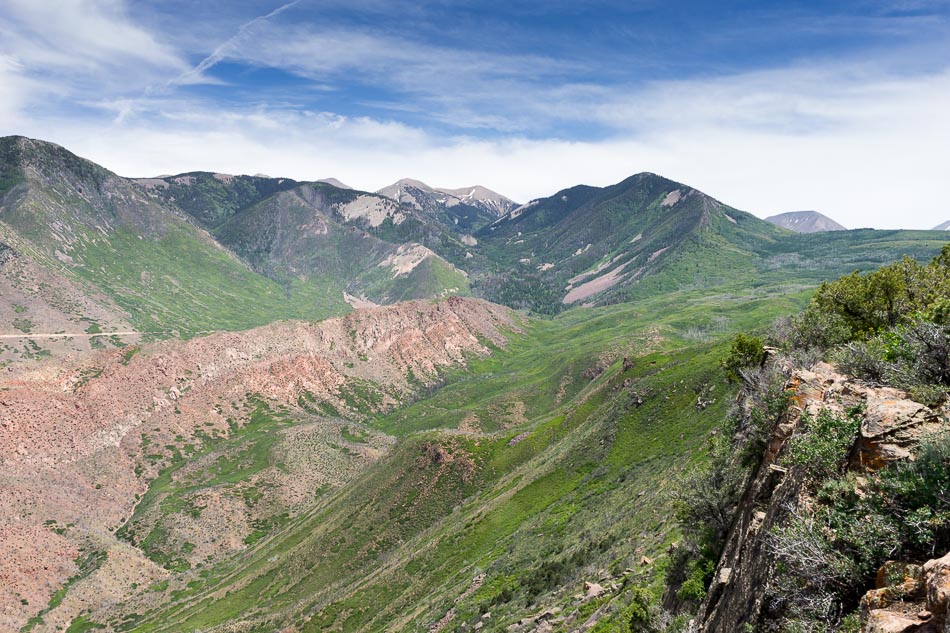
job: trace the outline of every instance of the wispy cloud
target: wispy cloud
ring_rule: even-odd
[[[31,0],[7,0],[0,9],[0,111],[5,124],[12,127],[29,117],[35,120],[46,115],[75,116],[82,103],[91,99],[114,99],[138,95],[154,82],[171,73],[180,73],[189,68],[183,55],[129,18],[124,2],[117,0],[62,0],[55,2],[38,2]]]
[[[118,0],[59,0],[55,2],[38,2],[34,0],[6,0],[4,26],[0,28],[0,41],[7,50],[13,52],[27,66],[48,71],[65,70],[72,72],[85,72],[135,66],[139,68],[185,68],[185,62],[175,51],[160,42],[148,31],[134,24],[127,15],[124,4]]]
[[[277,16],[298,4],[299,0],[293,0],[266,14],[257,17],[241,25],[236,33],[227,40],[215,48],[212,52],[193,68],[183,73],[169,84],[183,84],[204,83],[212,80],[206,77],[205,73],[223,60],[240,50],[245,43],[251,41],[255,34],[255,29],[271,19]]]

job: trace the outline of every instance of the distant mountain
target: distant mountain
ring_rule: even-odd
[[[248,176],[244,175],[234,176],[226,174],[206,172],[191,172],[182,174],[150,178],[140,178],[133,180],[155,196],[180,208],[193,217],[205,228],[211,229],[226,221],[239,210],[277,193],[296,187],[299,183],[291,179],[267,177],[262,175]]]
[[[817,211],[792,211],[767,217],[765,220],[778,226],[800,233],[810,233],[847,230],[845,227]]]
[[[409,217],[415,212],[382,196],[288,179],[198,172],[144,179],[125,179],[52,143],[20,137],[0,137],[0,292],[1,334],[133,332],[129,335],[95,338],[95,345],[121,345],[139,337],[187,336],[210,330],[243,329],[285,318],[319,319],[349,311],[349,304],[383,303],[469,292],[465,275],[414,237],[446,244],[445,250],[464,258],[464,243],[444,235],[444,227]],[[73,338],[61,340],[31,339],[29,344],[0,345],[0,361],[78,349]]]
[[[519,296],[536,309],[555,300],[561,305],[600,304],[626,300],[648,288],[650,292],[687,285],[702,287],[726,281],[731,271],[754,268],[755,250],[760,244],[781,238],[779,229],[747,213],[733,209],[692,188],[651,173],[640,173],[610,187],[577,186],[515,208],[476,234],[482,252],[502,265],[491,278],[479,283],[492,289],[486,295],[516,306]]]
[[[191,173],[136,181],[164,200],[179,206],[260,273],[288,285],[299,277],[335,279],[345,287],[346,296],[359,298],[356,303],[385,303],[458,293],[468,294],[468,285],[463,273],[427,246],[434,243],[456,262],[464,258],[464,245],[424,211],[397,203],[382,195],[357,191],[332,178],[305,184],[291,179],[250,176],[229,176],[206,172]],[[382,262],[397,258],[399,272]]]
[[[457,189],[437,188],[436,191],[454,197],[464,204],[481,208],[500,216],[518,205],[508,198],[500,194],[479,185],[474,186]]]
[[[947,221],[942,223],[934,227],[932,230],[950,230],[950,220]]]
[[[345,189],[355,189],[335,178],[330,178],[320,179],[315,182],[329,184],[338,188]]]
[[[136,331],[152,336],[185,335],[210,329],[242,328],[269,321],[286,309],[287,297],[279,285],[250,271],[237,257],[223,248],[182,210],[151,195],[148,190],[54,144],[20,137],[0,138],[0,239],[15,256],[0,269],[4,296],[25,297],[17,306],[19,330],[25,333],[65,332]],[[325,315],[346,311],[341,290],[339,299],[310,307],[314,313]],[[96,344],[123,344],[123,339],[100,338]],[[33,340],[32,346],[51,351],[44,341]]]
[[[0,138],[0,296],[0,321],[20,332],[126,331],[161,337],[224,329],[244,329],[285,318],[315,319],[346,312],[353,306],[468,293],[511,306],[551,315],[571,306],[611,304],[688,289],[741,288],[748,284],[819,283],[845,265],[850,270],[875,266],[881,252],[929,257],[935,244],[871,231],[839,232],[808,241],[720,202],[684,184],[645,172],[606,188],[577,185],[520,206],[480,186],[455,190],[432,188],[418,181],[403,180],[374,194],[340,187],[332,182],[299,182],[292,179],[196,172],[137,179],[122,178],[55,145],[20,137]],[[56,350],[51,347],[0,346],[0,363],[7,349],[23,357]],[[78,349],[71,343],[56,349]]]
[[[445,223],[455,226],[461,231],[475,231],[518,205],[504,196],[480,186],[476,186],[459,189],[445,189],[433,188],[419,181],[411,179],[403,179],[378,191],[378,193],[394,200],[402,205],[432,214]]]

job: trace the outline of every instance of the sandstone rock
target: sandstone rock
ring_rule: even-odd
[[[912,455],[910,449],[918,444],[922,436],[939,426],[939,415],[924,405],[906,398],[905,392],[890,388],[867,389],[866,398],[867,407],[861,427],[859,440],[851,460],[852,467],[872,471],[877,470],[889,463],[906,459]]]
[[[717,579],[719,584],[726,585],[730,583],[732,576],[733,568],[724,567],[719,570],[719,573]]]
[[[950,621],[950,552],[940,559],[936,559],[926,562],[924,567],[927,608],[933,615],[934,621],[945,628]]]
[[[922,624],[919,620],[886,610],[873,610],[869,614],[865,629],[865,633],[904,633],[923,632]]]
[[[922,597],[924,587],[923,576],[923,568],[918,565],[896,561],[888,561],[878,569],[876,577],[876,589],[867,592],[860,601],[860,609],[865,612],[887,608],[895,602],[914,601]]]

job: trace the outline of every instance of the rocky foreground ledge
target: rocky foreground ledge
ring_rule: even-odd
[[[886,465],[913,459],[924,438],[950,429],[950,412],[946,407],[934,409],[911,399],[907,393],[894,388],[869,386],[841,374],[828,364],[820,363],[811,369],[794,371],[787,387],[791,400],[787,411],[770,437],[759,467],[742,499],[710,587],[691,628],[698,633],[741,631],[746,624],[754,624],[766,607],[765,599],[781,575],[768,542],[773,528],[782,525],[794,510],[815,505],[805,484],[805,473],[799,467],[789,467],[785,460],[791,439],[806,418],[813,418],[824,410],[843,415],[848,411],[862,410],[859,432],[848,454],[848,470],[869,476]],[[950,632],[950,554],[922,564],[888,562],[878,574],[878,587],[863,598],[861,605],[864,631],[871,633]]]

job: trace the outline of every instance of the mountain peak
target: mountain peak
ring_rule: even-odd
[[[842,225],[817,211],[807,210],[782,213],[765,218],[765,220],[775,225],[800,233],[813,233],[818,232],[848,230]]]
[[[451,188],[434,188],[416,179],[404,178],[377,191],[378,194],[388,197],[399,203],[424,211],[430,211],[455,207],[459,205],[473,208],[494,218],[501,216],[517,205],[510,199],[481,185],[477,185],[455,189]]]
[[[407,187],[411,187],[423,190],[429,192],[433,191],[433,188],[418,180],[410,178],[402,178],[394,183],[376,192],[386,196],[386,192],[391,190],[396,191]]]
[[[932,228],[934,229],[931,230],[950,230],[950,220],[948,220]]]
[[[100,180],[105,177],[114,175],[109,170],[75,154],[64,147],[51,142],[17,135],[0,138],[0,154],[5,169],[22,169],[31,168],[36,175],[43,174],[49,176],[71,174],[78,178],[87,178],[94,176]]]
[[[342,189],[353,190],[354,188],[348,185],[333,177],[328,178],[320,179],[315,182],[327,184]]]

